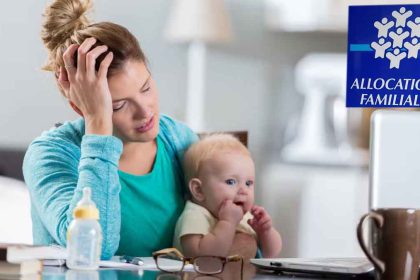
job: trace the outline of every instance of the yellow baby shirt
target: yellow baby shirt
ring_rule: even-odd
[[[173,243],[176,248],[183,253],[180,241],[182,236],[190,234],[200,234],[205,235],[210,232],[217,222],[217,218],[216,218],[205,208],[197,204],[190,201],[187,201],[184,209],[176,224]],[[247,212],[236,228],[236,231],[246,233],[251,235],[255,238],[257,238],[255,231],[252,228],[246,221],[253,218],[252,213]]]

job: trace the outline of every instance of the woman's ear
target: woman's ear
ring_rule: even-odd
[[[67,98],[70,105],[73,110],[82,117],[83,117],[83,113],[81,111],[74,103],[70,101],[67,95],[69,93],[67,93],[70,87],[70,85],[67,72],[63,66],[61,66],[59,71],[57,71],[55,72],[55,76],[56,78],[61,91],[66,98]]]
[[[80,110],[73,102],[69,101],[69,103],[73,110],[82,117],[83,117],[83,114]]]
[[[192,178],[189,182],[189,187],[191,195],[192,193],[193,198],[200,202],[204,201],[205,197],[202,191],[202,185],[201,181],[197,178]]]

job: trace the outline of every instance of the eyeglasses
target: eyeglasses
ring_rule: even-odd
[[[226,257],[212,256],[201,256],[190,258],[185,257],[175,248],[170,248],[157,251],[152,254],[158,269],[162,271],[167,272],[174,273],[183,271],[185,265],[192,264],[196,272],[201,274],[210,275],[218,274],[223,272],[225,264],[229,262],[234,262],[241,261],[241,278],[242,280],[243,268],[243,259],[240,255],[235,255]]]
[[[191,276],[182,272],[180,273],[165,273],[163,272],[156,276],[156,280],[222,280],[227,278],[222,278],[222,276],[214,275],[207,275],[199,274],[191,278]]]

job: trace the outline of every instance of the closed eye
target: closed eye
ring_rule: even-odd
[[[231,186],[236,184],[236,180],[234,179],[227,179],[226,181],[225,179],[225,183],[228,185],[232,185]]]
[[[150,90],[150,85],[149,87],[141,91],[143,93],[148,93]]]
[[[123,108],[126,102],[121,102],[123,103],[119,103],[114,106],[113,109],[114,112],[119,110]]]

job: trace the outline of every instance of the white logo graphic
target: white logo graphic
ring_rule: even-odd
[[[392,15],[396,20],[396,27],[402,26],[400,27],[405,27],[407,18],[411,16],[413,14],[412,11],[406,11],[406,9],[405,7],[401,7],[399,11],[394,11],[393,10]]]
[[[372,41],[371,46],[375,51],[375,58],[381,57],[379,58],[385,58],[385,51],[393,44],[390,42],[386,42],[385,44],[385,40],[384,38],[380,38],[378,42],[373,42]]]
[[[415,17],[414,21],[409,19],[413,15],[412,11],[408,10],[404,7],[402,7],[397,11],[393,11],[391,14],[395,21],[385,17],[380,20],[382,21],[375,21],[374,26],[378,31],[377,38],[380,40],[370,43],[371,48],[375,51],[375,58],[388,59],[389,61],[389,69],[395,68],[399,69],[401,61],[406,58],[409,59],[417,59],[420,46],[419,37],[420,39],[420,17]]]

